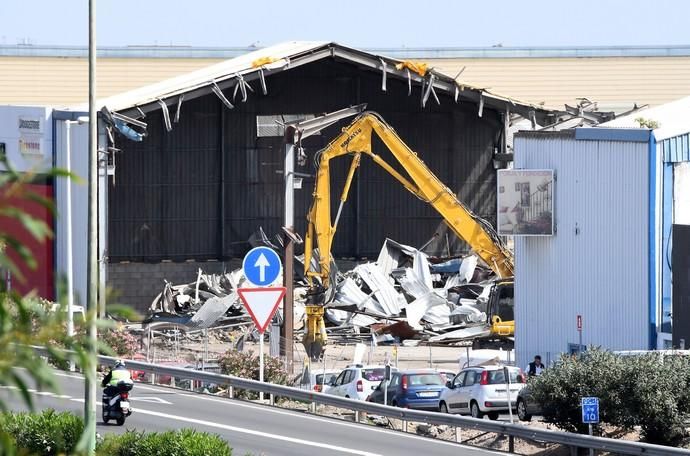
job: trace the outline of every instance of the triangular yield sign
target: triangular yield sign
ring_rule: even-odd
[[[243,303],[255,324],[257,329],[260,333],[264,332],[269,323],[282,300],[286,292],[286,287],[268,287],[266,288],[241,288],[237,289],[239,295]]]

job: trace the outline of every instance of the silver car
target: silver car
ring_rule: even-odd
[[[509,407],[514,409],[519,391],[524,387],[525,378],[521,370],[516,367],[506,367],[510,380],[510,385],[507,384],[503,366],[491,366],[468,367],[462,370],[452,381],[447,383],[447,388],[443,391],[439,400],[439,410],[443,413],[453,413],[470,415],[475,418],[482,418],[486,414],[491,420],[496,420],[501,412],[507,412]],[[508,393],[510,397],[510,405],[508,401]]]

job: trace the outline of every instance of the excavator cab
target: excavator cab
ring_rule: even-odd
[[[497,337],[512,337],[514,334],[514,282],[511,280],[502,280],[496,282],[490,295],[487,311],[492,336]]]

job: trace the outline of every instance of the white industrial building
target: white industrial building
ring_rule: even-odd
[[[690,102],[689,98],[631,114],[595,128],[585,128],[556,132],[521,132],[515,136],[515,169],[553,169],[555,177],[553,214],[555,233],[551,236],[520,236],[515,239],[516,261],[515,307],[517,361],[524,364],[537,354],[552,362],[561,354],[579,350],[580,343],[615,350],[687,348],[690,342]],[[653,129],[637,129],[640,118]],[[578,315],[583,329],[578,332]]]
[[[654,248],[658,231],[655,214],[657,210],[654,137],[648,129],[629,129],[580,128],[556,132],[521,132],[515,136],[515,169],[552,169],[555,175],[554,198],[555,234],[548,236],[517,236],[515,240],[516,267],[515,284],[516,355],[521,366],[539,353],[545,361],[553,361],[562,353],[574,352],[580,349],[579,314],[582,325],[582,344],[600,346],[614,350],[646,349],[656,347],[656,316],[657,264]]]

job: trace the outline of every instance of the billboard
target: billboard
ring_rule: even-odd
[[[554,234],[554,218],[553,203],[554,187],[553,170],[498,170],[497,208],[498,234],[504,235],[548,236]]]

